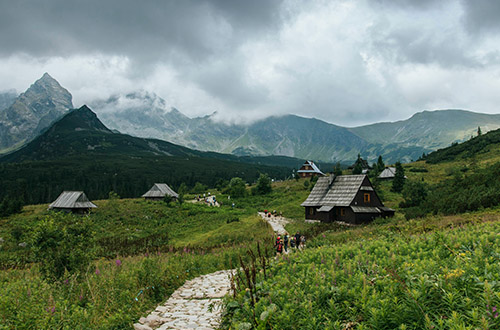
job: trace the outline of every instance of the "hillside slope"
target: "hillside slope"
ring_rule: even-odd
[[[239,157],[231,155],[197,151],[160,140],[138,138],[113,132],[104,126],[93,112],[86,106],[73,110],[24,147],[0,158],[0,184],[3,188],[0,192],[0,200],[8,195],[23,199],[27,203],[50,202],[63,190],[85,190],[90,198],[105,198],[111,190],[125,197],[136,197],[141,195],[155,182],[165,182],[177,189],[181,183],[185,183],[192,188],[197,181],[213,187],[218,179],[228,180],[234,177],[240,177],[249,182],[255,181],[261,173],[266,173],[273,178],[283,178],[292,174],[291,166],[295,168],[303,161],[296,159],[281,157]]]

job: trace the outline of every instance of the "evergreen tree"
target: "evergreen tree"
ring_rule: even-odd
[[[334,167],[333,170],[333,174],[336,176],[342,175],[342,171],[341,167],[340,162],[337,162]]]
[[[396,170],[395,177],[392,183],[392,191],[395,192],[400,193],[403,189],[405,182],[405,178],[404,169],[402,166],[401,162],[397,161],[395,165]]]
[[[379,155],[377,162],[376,168],[378,172],[382,172],[385,168],[385,163],[384,163],[381,155]]]
[[[357,161],[359,162],[356,162],[355,166],[352,172],[354,174],[361,174],[362,172],[362,167],[361,162]]]
[[[481,136],[482,134],[481,128],[478,126],[477,133],[478,136]]]

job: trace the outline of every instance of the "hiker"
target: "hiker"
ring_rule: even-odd
[[[283,250],[283,241],[282,241],[280,236],[278,236],[276,242],[275,246],[277,254],[275,255],[277,256],[281,254],[282,254]]]
[[[286,231],[283,239],[284,243],[284,248],[286,254],[288,251],[288,249],[289,237],[287,232]]]
[[[298,231],[297,231],[295,235],[295,247],[298,248],[299,248],[300,242],[300,238],[301,236]]]
[[[295,248],[296,244],[295,241],[295,237],[293,236],[291,236],[290,241],[290,246],[291,248]]]
[[[304,235],[302,235],[300,239],[301,239],[300,244],[301,248],[305,248],[306,239]]]
[[[279,213],[280,218],[282,218],[283,215],[281,210]]]

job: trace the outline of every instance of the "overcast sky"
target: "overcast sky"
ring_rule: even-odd
[[[153,92],[164,98],[167,104],[190,116],[204,115],[217,110],[219,118],[238,121],[290,113],[317,118],[336,124],[348,126],[404,119],[421,110],[456,108],[488,113],[500,113],[500,1],[492,0],[398,0],[307,1],[289,0],[179,0],[175,1],[99,0],[72,1],[64,0],[0,0],[0,90],[15,89],[20,93],[47,71],[73,94],[75,107],[111,95],[140,89]]]

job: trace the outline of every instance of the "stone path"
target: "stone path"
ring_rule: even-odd
[[[138,323],[134,324],[134,330],[169,329],[215,329],[218,327],[222,310],[221,302],[223,297],[230,292],[230,270],[217,271],[217,272],[201,276],[186,282],[183,286],[176,290],[164,304],[159,306],[145,318],[141,318]]]
[[[275,216],[267,217],[264,212],[258,212],[258,214],[270,224],[272,228],[276,233],[281,235],[285,233],[286,231],[284,227],[289,221],[289,220],[283,217],[277,216]]]
[[[138,323],[134,324],[134,330],[171,329],[181,330],[186,329],[198,329],[202,330],[217,329],[220,323],[220,319],[222,312],[222,299],[226,294],[230,293],[230,275],[233,270],[223,270],[209,274],[200,276],[187,282],[175,291],[164,304],[160,305],[146,317],[140,318]],[[263,212],[259,212],[259,215],[268,222],[277,234],[285,234],[284,225],[289,222],[286,218],[280,217],[275,217],[267,218]]]

